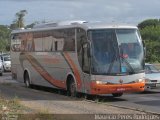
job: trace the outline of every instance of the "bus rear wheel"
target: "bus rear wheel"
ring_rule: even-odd
[[[28,89],[29,88],[31,87],[30,83],[30,79],[27,71],[24,76],[24,79],[25,85]]]
[[[3,73],[0,73],[0,76],[3,76]]]
[[[124,93],[112,93],[113,97],[121,97],[123,94]]]
[[[69,84],[68,89],[69,96],[73,97],[77,97],[76,84],[73,79],[74,78],[72,78]]]

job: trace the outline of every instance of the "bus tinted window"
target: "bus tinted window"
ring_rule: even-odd
[[[76,36],[77,42],[77,51],[79,63],[82,68],[82,54],[83,42],[84,44],[87,40],[86,34],[85,30],[79,28],[75,31],[77,32]]]
[[[82,43],[87,41],[86,34],[86,32],[82,29],[77,29],[77,52],[79,53],[82,46]]]
[[[52,31],[45,31],[47,32],[43,32],[43,51],[47,52],[48,51],[53,51],[56,49],[53,49],[53,47],[54,39],[52,38],[54,38],[53,35]]]
[[[35,32],[34,35],[34,39],[35,51],[43,51],[43,44],[42,33],[40,32]]]
[[[67,51],[75,51],[75,29],[66,29],[64,32],[64,43],[65,41],[64,45],[64,49],[62,50]]]
[[[63,50],[64,42],[64,31],[62,30],[53,30],[53,37],[52,46],[52,50],[57,51],[62,51]]]
[[[21,33],[20,35],[16,34],[12,36],[12,50],[17,51],[28,51],[43,52],[60,51],[75,51],[75,29],[69,28],[71,29],[66,29],[52,30],[39,32],[29,33]]]
[[[33,33],[27,33],[26,38],[26,44],[25,51],[33,51],[33,44],[34,46],[33,41]]]
[[[19,34],[15,34],[11,36],[11,50],[16,52],[20,51],[20,43],[21,45]]]

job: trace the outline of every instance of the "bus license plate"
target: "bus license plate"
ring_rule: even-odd
[[[117,88],[117,91],[125,91],[125,88]]]

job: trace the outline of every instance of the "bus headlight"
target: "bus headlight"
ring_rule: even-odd
[[[136,81],[138,82],[145,83],[145,79],[143,78],[141,78]]]
[[[96,80],[96,82],[95,80],[96,84],[110,84],[108,82]]]
[[[96,84],[103,84],[103,82],[101,81],[96,81]]]

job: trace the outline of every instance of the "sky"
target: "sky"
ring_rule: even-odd
[[[26,24],[30,24],[36,21],[57,21],[74,20],[78,20],[93,21],[91,22],[98,21],[109,22],[122,23],[137,24],[142,21],[146,19],[155,18],[160,18],[160,0],[0,0],[0,24],[6,25],[10,25],[16,17],[15,16],[16,13],[21,10],[27,10],[28,14],[25,17],[25,22]]]

